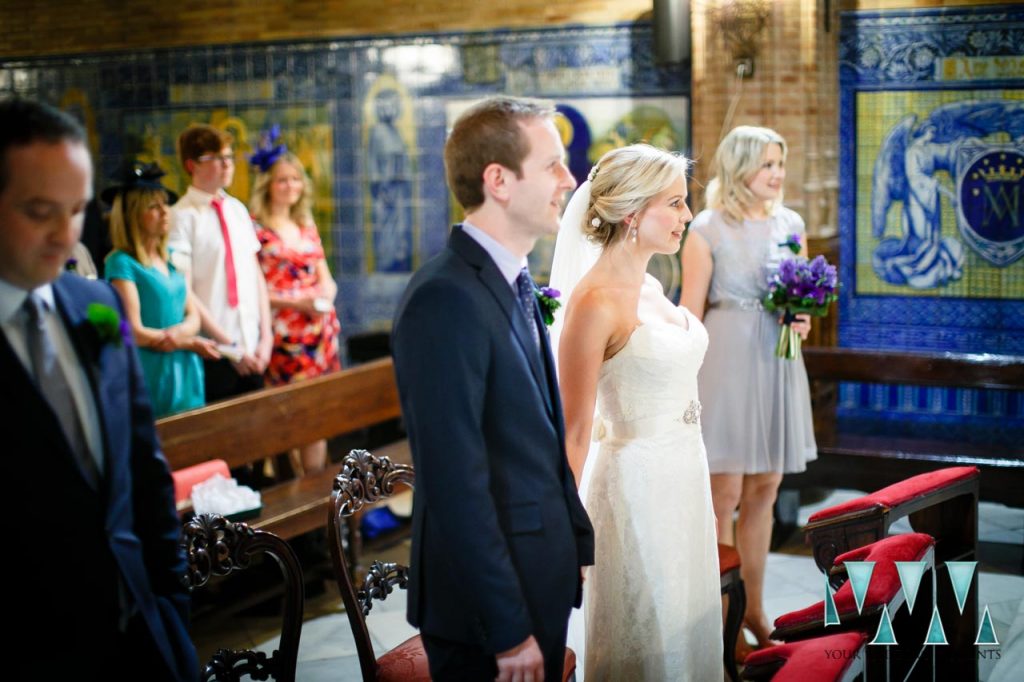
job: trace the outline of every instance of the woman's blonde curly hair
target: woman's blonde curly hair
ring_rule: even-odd
[[[769,144],[777,144],[781,147],[783,162],[788,154],[785,139],[775,131],[767,128],[751,126],[738,126],[728,133],[719,145],[712,163],[714,178],[709,182],[706,192],[706,208],[720,210],[735,223],[741,223],[749,210],[758,201],[747,185],[762,165]],[[777,207],[782,205],[781,191],[777,199],[765,202],[765,209],[769,215],[773,215]]]
[[[635,144],[610,151],[603,156],[590,174],[591,188],[590,204],[584,218],[583,232],[590,240],[603,248],[624,236],[626,218],[645,209],[653,197],[666,190],[680,177],[685,177],[692,163],[684,156],[657,148],[647,144]]]
[[[270,186],[274,170],[280,163],[287,163],[297,169],[303,179],[304,186],[301,198],[290,208],[290,217],[298,225],[307,226],[313,224],[312,208],[313,202],[313,188],[312,183],[302,163],[296,155],[290,152],[284,152],[268,171],[259,173],[255,181],[249,206],[250,212],[257,222],[264,224],[269,216],[270,202]]]

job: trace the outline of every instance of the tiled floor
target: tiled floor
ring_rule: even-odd
[[[1008,682],[1023,679],[1024,661],[1024,580],[1018,566],[1007,569],[982,564],[979,575],[979,608],[988,605],[1000,646],[1000,659],[983,658],[979,664],[982,682]],[[335,592],[329,589],[327,595],[308,601],[299,654],[298,679],[302,682],[360,680],[359,666],[348,622]],[[823,596],[823,580],[812,560],[797,539],[768,558],[765,608],[771,619],[821,600]],[[397,590],[386,601],[378,603],[367,620],[374,646],[378,652],[388,650],[416,633],[405,621],[405,593]],[[258,647],[269,652],[276,646],[276,618],[235,618],[230,629],[197,636],[201,651],[205,641],[215,635],[218,646]],[[980,510],[979,532],[981,543],[1024,544],[1024,510],[982,502]],[[805,523],[812,512],[860,495],[852,491],[837,491],[820,503],[800,507],[800,524]],[[389,553],[407,556],[408,548],[407,543]]]

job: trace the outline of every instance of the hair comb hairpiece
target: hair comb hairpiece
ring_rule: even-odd
[[[281,138],[280,130],[280,126],[276,124],[261,134],[260,144],[256,152],[249,158],[251,165],[255,166],[262,172],[268,172],[283,154],[287,152],[287,147],[283,142],[276,144]]]
[[[595,164],[591,169],[587,177],[587,181],[593,182],[599,170],[599,164]]]

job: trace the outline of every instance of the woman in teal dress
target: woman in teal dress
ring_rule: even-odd
[[[198,336],[200,320],[184,277],[172,264],[168,251],[169,207],[178,197],[161,186],[159,179],[164,173],[155,164],[131,166],[126,170],[121,185],[106,189],[101,196],[112,205],[110,228],[114,250],[105,260],[105,275],[121,296],[127,318],[132,326],[155,418],[202,406],[205,402],[202,358],[220,358],[213,341]]]

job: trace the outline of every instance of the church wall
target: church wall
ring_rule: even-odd
[[[443,182],[442,150],[448,126],[469,101],[497,93],[545,97],[558,103],[572,170],[582,180],[591,162],[609,148],[643,138],[671,149],[689,148],[689,75],[685,67],[660,68],[653,63],[651,27],[643,15],[650,8],[630,2],[582,3],[503,3],[506,13],[477,8],[464,17],[438,2],[416,3],[417,21],[398,17],[397,2],[374,14],[361,2],[345,5],[362,17],[348,21],[334,3],[296,4],[285,33],[248,28],[230,33],[198,30],[195,41],[181,47],[177,19],[167,19],[167,31],[139,37],[137,21],[107,2],[92,6],[106,24],[121,24],[121,32],[106,42],[94,36],[79,36],[72,46],[49,22],[67,21],[65,16],[34,19],[34,53],[0,58],[0,97],[18,94],[48,100],[69,110],[86,123],[97,168],[97,192],[110,183],[126,156],[156,161],[167,170],[166,185],[180,192],[188,182],[175,154],[176,135],[192,122],[209,122],[232,133],[240,160],[230,192],[246,201],[254,176],[245,159],[259,143],[261,132],[276,122],[311,174],[316,192],[315,214],[339,288],[337,303],[345,336],[388,330],[397,300],[412,271],[443,247],[451,221],[460,217]],[[243,18],[240,2],[189,20],[222,26]],[[662,258],[658,272],[671,292],[678,293],[678,258]],[[545,241],[534,253],[533,271],[544,280],[553,244]],[[185,2],[183,12],[199,12],[199,4]],[[255,4],[272,13],[281,3]],[[504,28],[519,26],[534,16],[531,28]]]
[[[831,319],[839,321],[841,345],[1018,352],[1016,320],[1020,261],[1001,269],[998,302],[986,302],[992,279],[973,296],[946,287],[936,295],[862,289],[871,274],[869,240],[851,241],[866,228],[854,205],[844,198],[843,147],[856,120],[842,117],[840,90],[840,37],[848,14],[926,12],[946,6],[946,0],[766,0],[767,21],[757,40],[753,77],[737,78],[734,46],[726,43],[715,13],[722,2],[692,2],[692,68],[658,68],[651,62],[650,0],[569,1],[478,3],[311,0],[205,3],[183,0],[172,14],[154,5],[93,0],[9,1],[0,6],[0,96],[17,93],[45,98],[78,111],[93,132],[91,143],[100,165],[99,189],[125,154],[149,154],[166,164],[177,187],[184,182],[174,156],[174,135],[188,121],[205,120],[233,128],[244,150],[256,143],[262,125],[280,121],[316,177],[318,190],[317,217],[342,289],[338,303],[347,335],[387,328],[393,303],[412,269],[441,247],[449,220],[458,216],[441,184],[440,152],[446,124],[463,101],[495,92],[547,96],[575,108],[595,141],[609,133],[620,117],[635,131],[653,108],[673,145],[695,156],[692,208],[701,209],[709,162],[723,131],[740,124],[770,125],[789,142],[787,203],[803,215],[816,244],[842,243],[838,255],[849,277],[842,304]],[[399,183],[408,197],[401,212],[402,233],[408,257],[388,266],[374,251],[383,248],[375,231],[368,141],[378,117],[374,98],[393,88],[401,114],[389,139],[402,149],[397,165],[408,164]],[[874,317],[869,301],[890,311],[928,310],[928,324],[905,326],[906,317]],[[990,2],[962,0],[945,12],[982,11]],[[590,140],[579,162],[582,140],[576,140],[577,164],[604,148]],[[233,192],[247,197],[248,170],[241,166]],[[893,395],[881,402],[934,402],[935,397]],[[678,262],[661,264],[666,283],[678,277]],[[546,253],[542,244],[537,261],[542,274]],[[950,324],[943,310],[963,313]],[[613,102],[616,114],[600,118]]]

